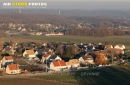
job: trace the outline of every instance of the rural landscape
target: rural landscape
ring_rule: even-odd
[[[125,0],[115,1],[100,0],[94,1],[85,0],[77,1],[78,0],[66,1],[49,0],[46,2],[44,2],[44,9],[31,6],[33,8],[21,8],[17,7],[12,9],[13,8],[6,8],[10,2],[6,3],[4,1],[4,7],[0,9],[0,85],[130,85],[130,31],[130,7],[128,4],[130,1]],[[25,1],[34,5],[41,2],[33,2]],[[21,5],[26,2],[14,2],[19,4],[14,5]],[[0,0],[0,7],[3,2]]]

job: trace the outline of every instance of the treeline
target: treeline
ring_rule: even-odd
[[[8,23],[6,24],[11,23],[20,24],[24,24],[28,25],[28,28],[31,24],[35,24],[33,25],[38,24],[51,24],[55,26],[58,26],[71,27],[71,24],[77,24],[78,22],[72,20],[74,19],[70,19],[64,16],[52,15],[47,15],[43,14],[45,15],[33,14],[20,14],[16,13],[14,14],[10,13],[12,14],[0,14],[0,20],[1,18],[0,23],[0,24],[4,23]]]
[[[15,13],[12,13],[8,14],[0,14],[0,24],[5,23],[9,23],[22,24],[26,24],[28,28],[29,27],[33,27],[36,28],[32,25],[38,24],[36,23],[43,24],[52,24],[54,26],[60,26],[64,27],[68,29],[72,29],[77,27],[78,24],[84,28],[118,28],[120,26],[130,27],[130,20],[128,19],[124,19],[114,18],[99,16],[67,16],[59,15],[61,16],[57,15],[50,15],[42,14],[44,15],[36,14],[23,14]],[[31,25],[33,26],[30,26]]]
[[[123,35],[128,34],[130,35],[130,31],[127,31],[127,32],[120,29],[116,29],[112,28],[110,29],[106,28],[108,29],[78,29],[68,30],[64,33],[67,35],[75,35],[88,36],[98,36],[102,37],[107,36],[119,35]]]
[[[79,22],[83,22],[80,24],[83,26],[88,26],[88,25],[92,27],[90,28],[109,28],[107,27],[118,28],[119,26],[123,26],[130,27],[130,23],[129,25],[130,21],[129,19],[121,18],[113,18],[101,16],[72,16],[69,18],[71,18]]]

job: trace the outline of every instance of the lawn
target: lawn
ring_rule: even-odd
[[[71,73],[73,72],[66,74],[68,73],[60,73],[62,74],[57,73],[48,75],[38,76],[35,78],[44,79],[51,80],[61,82],[65,82],[74,84],[79,85],[130,85],[130,80],[129,82],[130,76],[130,66],[116,66],[112,67],[107,67],[98,69],[90,70],[75,72]]]

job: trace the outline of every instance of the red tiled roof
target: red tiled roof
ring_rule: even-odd
[[[59,62],[58,61],[54,61],[53,63],[54,67],[60,66]]]
[[[0,46],[0,50],[4,49],[3,48],[3,46]]]
[[[49,55],[50,54],[44,54],[43,57],[47,58]]]
[[[66,66],[66,64],[64,60],[60,60],[59,62],[61,66]]]
[[[11,56],[5,56],[5,59],[8,60],[13,60],[13,57]]]
[[[18,64],[9,64],[8,66],[10,70],[18,70],[19,68]]]

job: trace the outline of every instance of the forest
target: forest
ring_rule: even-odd
[[[102,29],[98,28],[100,29],[96,29],[92,28],[94,29],[78,29],[68,30],[64,33],[67,35],[74,35],[87,36],[94,36],[103,37],[108,36],[121,35],[130,35],[130,31],[124,31],[120,29],[113,29],[115,28],[111,29],[111,28]]]
[[[130,26],[130,19],[126,18],[115,18],[100,16],[77,16],[72,15],[68,16],[62,15],[56,15],[38,14],[31,14],[13,13],[6,14],[2,13],[4,14],[0,14],[0,30],[9,30],[8,25],[9,23],[18,24],[25,24],[25,28],[28,29],[32,29],[37,31],[46,32],[46,31],[44,30],[49,28],[41,28],[36,25],[37,24],[50,24],[52,25],[51,29],[50,27],[51,31],[57,31],[58,29],[58,32],[61,31],[65,33],[67,35],[74,35],[91,36],[106,36],[121,35],[130,34],[130,30],[129,32]],[[124,29],[127,29],[127,31],[124,31]],[[56,29],[54,28],[59,27]]]

